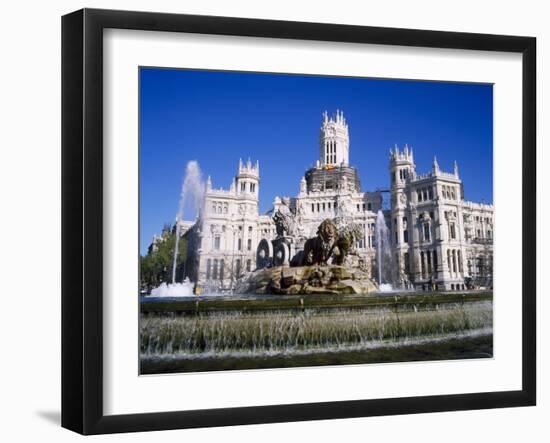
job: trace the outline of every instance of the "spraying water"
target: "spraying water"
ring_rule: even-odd
[[[388,274],[391,273],[391,251],[389,241],[389,232],[382,210],[379,210],[377,214],[375,236],[377,250],[378,280],[380,291],[391,291],[392,287],[389,281]]]
[[[150,297],[176,297],[193,296],[193,292],[194,284],[186,278],[183,282],[179,283],[175,283],[169,284],[163,283],[159,286],[151,291]]]
[[[152,290],[150,296],[155,297],[179,297],[192,296],[194,284],[187,279],[180,283],[176,283],[177,258],[179,253],[180,227],[180,223],[183,219],[184,208],[187,203],[191,203],[195,210],[197,217],[200,217],[203,205],[205,187],[202,178],[200,167],[196,161],[189,161],[187,164],[184,178],[182,184],[179,202],[179,207],[176,219],[176,234],[173,258],[172,273],[171,283],[163,283],[158,287]]]
[[[197,161],[189,161],[186,166],[186,170],[181,190],[179,204],[179,209],[176,218],[176,233],[172,272],[172,284],[175,284],[177,263],[177,259],[179,251],[180,227],[180,221],[183,220],[183,213],[186,202],[191,202],[194,206],[197,216],[199,216],[202,208],[205,189],[200,168]]]

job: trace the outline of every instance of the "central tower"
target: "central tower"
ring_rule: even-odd
[[[347,124],[342,111],[337,110],[336,115],[329,118],[326,110],[323,114],[323,120],[320,132],[320,166],[336,166],[340,165],[345,166],[349,166],[349,133]]]
[[[301,185],[301,193],[320,192],[360,192],[360,180],[356,169],[349,165],[349,134],[348,125],[341,110],[337,110],[335,115],[329,117],[326,111],[323,113],[322,124],[320,129],[319,150],[319,158],[315,166],[309,169],[304,176],[305,184]]]

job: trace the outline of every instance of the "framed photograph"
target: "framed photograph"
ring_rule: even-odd
[[[535,38],[217,17],[84,9],[62,17],[62,159],[63,163],[62,426],[83,434],[93,434],[536,405],[536,273],[535,80],[536,43]]]

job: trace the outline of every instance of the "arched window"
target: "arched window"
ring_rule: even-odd
[[[429,223],[425,223],[424,226],[424,241],[428,242],[429,240],[430,242],[430,225]]]
[[[241,271],[241,259],[236,259],[235,264],[235,273],[236,277],[240,277]]]
[[[224,260],[222,259],[220,260],[219,269],[219,279],[222,280],[224,279]]]
[[[452,223],[450,225],[450,235],[451,239],[456,239],[456,232],[455,225],[456,224]]]
[[[211,271],[211,259],[207,259],[206,264],[206,279],[208,280],[210,279]]]
[[[215,281],[217,279],[218,275],[218,261],[219,260],[215,259],[213,261],[213,268],[212,277]]]

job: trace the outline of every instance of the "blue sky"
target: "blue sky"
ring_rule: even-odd
[[[167,69],[140,68],[140,252],[145,253],[153,235],[160,232],[164,223],[173,223],[177,211],[183,172],[188,161],[197,159],[205,177],[210,174],[214,186],[227,188],[236,172],[239,158],[259,160],[261,177],[260,190],[260,211],[267,211],[276,195],[294,195],[298,193],[300,177],[317,160],[319,130],[324,109],[331,115],[338,109],[343,110],[350,129],[350,163],[359,169],[363,191],[389,187],[388,152],[396,143],[401,147],[406,143],[413,148],[418,173],[429,172],[435,154],[442,170],[452,171],[454,159],[458,161],[460,175],[463,180],[466,199],[491,203],[493,196],[493,98],[492,85],[399,80]],[[187,207],[183,218],[192,219],[195,213]]]

